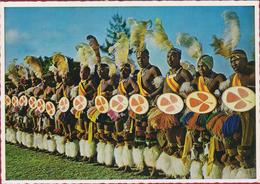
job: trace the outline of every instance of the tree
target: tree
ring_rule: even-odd
[[[122,32],[124,32],[127,36],[129,39],[130,35],[130,29],[128,27],[125,19],[123,19],[123,17],[118,14],[116,14],[112,16],[112,21],[109,21],[109,28],[106,29],[107,33],[107,38],[105,39],[105,43],[101,46],[100,47],[101,51],[107,53],[108,53],[108,51],[109,47],[113,46],[117,40],[117,33]],[[130,52],[129,52],[130,54],[132,53]]]

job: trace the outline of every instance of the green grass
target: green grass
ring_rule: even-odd
[[[79,179],[83,180],[94,179],[148,179],[148,176],[135,176],[134,172],[124,173],[120,171],[114,171],[114,168],[110,168],[103,166],[95,166],[94,164],[90,164],[68,160],[68,159],[42,152],[38,152],[24,148],[21,148],[15,145],[6,144],[6,179],[9,180],[61,180],[70,179],[75,180]]]

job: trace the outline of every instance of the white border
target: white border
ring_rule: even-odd
[[[1,141],[1,166],[2,170],[1,177],[3,183],[11,184],[16,183],[84,183],[103,183],[107,182],[112,183],[171,183],[175,182],[182,183],[203,183],[222,182],[231,183],[253,182],[260,181],[260,164],[259,151],[260,137],[259,133],[260,127],[259,121],[260,119],[257,115],[260,111],[259,104],[260,103],[259,96],[260,98],[259,91],[259,2],[256,0],[252,1],[176,1],[172,2],[166,1],[123,1],[114,1],[110,2],[106,1],[96,1],[82,2],[78,1],[68,2],[0,2],[0,31],[1,35],[0,39],[1,43],[1,53],[0,57],[1,65],[1,102],[4,102],[4,83],[5,59],[4,30],[4,8],[7,7],[72,7],[70,6],[77,7],[120,7],[129,6],[133,7],[144,6],[255,6],[255,50],[256,82],[256,125],[256,145],[257,147],[256,152],[257,164],[256,162],[257,175],[257,179],[252,179],[250,180],[246,179],[240,180],[236,179],[228,180],[220,179],[202,180],[186,179],[188,180],[172,179],[168,180],[164,179],[152,180],[10,180],[6,181],[5,174],[5,148],[4,125],[5,120],[4,111],[5,108],[4,103],[1,103]]]

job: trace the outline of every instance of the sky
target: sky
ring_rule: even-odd
[[[85,42],[85,37],[90,34],[95,35],[101,46],[104,42],[106,37],[106,30],[113,15],[117,13],[125,19],[131,17],[137,20],[150,20],[154,21],[157,17],[161,19],[165,30],[174,47],[179,47],[182,51],[182,59],[194,64],[197,62],[188,56],[185,48],[176,45],[176,36],[178,32],[185,32],[196,37],[202,43],[203,53],[213,56],[214,60],[214,65],[213,70],[219,73],[223,73],[227,76],[231,75],[233,71],[228,60],[220,56],[214,54],[214,50],[210,45],[213,35],[217,35],[218,37],[222,37],[224,33],[224,25],[223,12],[228,10],[237,12],[240,22],[240,29],[241,35],[239,43],[237,47],[245,50],[248,56],[249,60],[254,60],[253,56],[254,46],[253,42],[254,34],[254,7],[248,6],[203,6],[191,7],[193,6],[166,7],[41,7],[43,8],[36,7],[24,8],[18,7],[14,8],[9,7],[5,9],[5,67],[16,57],[19,63],[23,63],[23,58],[28,55],[39,56],[50,56],[55,52],[62,52],[64,55],[76,58],[77,53],[75,47],[78,43]],[[160,50],[154,45],[150,43],[145,43],[150,52],[150,59],[151,63],[159,67],[163,74],[165,75],[168,69],[166,58],[166,52]],[[100,53],[104,56],[106,54]]]

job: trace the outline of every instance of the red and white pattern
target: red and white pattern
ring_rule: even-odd
[[[68,110],[70,106],[70,104],[68,98],[64,97],[62,97],[59,102],[59,106],[58,106],[61,112],[65,112],[68,111]]]
[[[48,114],[48,115],[52,117],[53,116],[54,116],[56,111],[55,106],[52,102],[48,101],[46,104],[46,111]]]
[[[105,97],[101,96],[97,96],[95,99],[95,106],[100,113],[107,113],[109,109],[109,105],[108,102]]]
[[[245,87],[239,86],[235,86],[237,87],[231,87],[224,91],[222,98],[223,103],[230,109],[237,112],[244,112],[248,111],[254,107],[256,99],[255,94],[251,89]]]
[[[35,97],[31,96],[29,99],[29,105],[31,109],[35,109],[37,106],[37,99]]]
[[[82,111],[86,108],[87,104],[87,101],[85,97],[81,95],[77,96],[73,101],[73,107],[78,111]]]
[[[149,104],[146,98],[139,94],[135,94],[131,96],[129,100],[130,107],[134,113],[139,114],[144,114],[148,112],[149,108]]]
[[[5,102],[6,106],[10,106],[12,102],[11,98],[7,95],[5,95]]]
[[[126,97],[122,95],[117,95],[113,96],[110,100],[109,105],[112,110],[116,112],[122,112],[127,109],[128,105],[128,101],[127,97]]]
[[[41,113],[43,113],[45,110],[45,103],[43,99],[38,99],[37,104],[37,110]]]
[[[28,100],[26,96],[24,95],[22,95],[19,100],[19,105],[20,107],[25,106],[27,106],[28,102]]]
[[[216,100],[215,96],[210,93],[207,92],[197,91],[195,92],[194,92],[189,95],[188,96],[186,100],[186,104],[189,109],[193,112],[203,114],[208,113],[214,110],[217,104],[217,100]]]
[[[19,106],[18,105],[18,101],[19,101],[17,96],[13,96],[12,99],[12,105],[15,107]]]
[[[173,93],[167,93],[160,95],[157,101],[157,105],[159,109],[163,112],[167,114],[176,114],[178,113],[183,109],[184,105],[183,101],[181,97]]]

